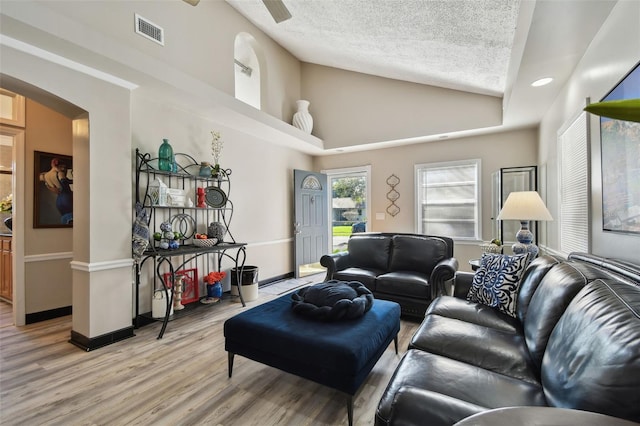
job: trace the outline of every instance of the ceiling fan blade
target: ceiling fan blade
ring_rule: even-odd
[[[280,23],[293,17],[284,4],[282,0],[262,0],[268,10],[276,23]]]
[[[182,0],[189,4],[193,6],[196,6],[199,2],[201,0]]]

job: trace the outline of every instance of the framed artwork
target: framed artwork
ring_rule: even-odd
[[[66,155],[35,151],[34,156],[34,228],[60,228],[73,226],[73,162],[72,157]]]
[[[185,305],[199,300],[199,289],[197,268],[187,269],[175,271],[175,275],[183,275],[183,289],[181,301],[182,305]],[[165,282],[169,288],[173,288],[173,279],[171,273],[166,273],[162,275]]]
[[[640,143],[640,123],[600,117],[602,176],[603,231],[609,231],[636,234],[640,234]],[[601,100],[605,101],[640,98],[640,62]]]

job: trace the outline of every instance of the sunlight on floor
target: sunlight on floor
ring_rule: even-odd
[[[299,277],[303,277],[316,274],[325,273],[326,273],[326,268],[322,267],[319,262],[316,262],[316,263],[304,265],[300,265],[299,268]]]

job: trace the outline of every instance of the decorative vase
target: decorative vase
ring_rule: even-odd
[[[12,230],[12,216],[10,216],[6,218],[5,217],[4,222],[5,226],[10,230]]]
[[[200,165],[199,176],[204,177],[210,177],[212,173],[212,168],[209,162],[201,162]]]
[[[216,238],[219,242],[223,242],[224,237],[227,233],[227,229],[225,225],[219,222],[211,222],[207,229],[207,234],[208,238]]]
[[[222,296],[222,287],[220,282],[216,282],[212,284],[207,284],[206,288],[207,290],[207,297],[216,298],[221,298]]]
[[[197,207],[201,208],[206,207],[205,200],[205,189],[201,187],[198,187],[197,190]]]
[[[168,139],[163,139],[163,142],[159,148],[158,163],[159,170],[164,171],[169,171],[169,172],[173,171],[174,156],[172,146],[169,144]]]
[[[165,290],[156,290],[153,297],[152,302],[152,318],[161,318],[165,317],[166,313],[166,309],[169,302],[165,295]],[[174,313],[173,309],[173,305],[171,305],[169,314],[170,316]]]
[[[310,103],[306,100],[298,100],[296,102],[298,110],[293,116],[292,125],[295,127],[300,129],[306,133],[311,134],[313,126],[313,118],[310,114],[308,110]]]

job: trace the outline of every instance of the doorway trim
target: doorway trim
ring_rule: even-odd
[[[25,246],[24,235],[24,215],[14,215],[14,220],[12,228],[12,311],[13,321],[16,326],[21,326],[25,325],[25,295],[24,276],[25,272],[24,261]],[[13,170],[12,179],[13,210],[17,212],[24,212],[25,206],[24,196],[25,192],[25,175],[23,170],[20,166],[25,164],[25,129],[8,126],[4,125],[0,125],[0,134],[8,136],[12,138],[12,157],[15,166]]]

